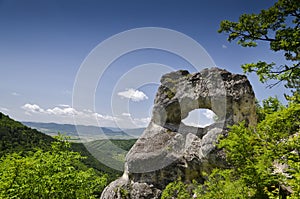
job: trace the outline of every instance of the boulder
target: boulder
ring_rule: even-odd
[[[161,84],[156,94],[151,121],[142,135],[128,153],[126,157],[125,166],[125,171],[123,176],[110,184],[103,192],[101,199],[126,198],[136,199],[141,198],[147,199],[160,198],[162,190],[166,187],[167,184],[180,178],[186,182],[191,182],[194,178],[199,182],[203,182],[202,171],[209,172],[216,167],[227,167],[224,151],[218,150],[215,146],[220,135],[226,136],[228,129],[228,125],[232,125],[245,120],[246,125],[256,125],[256,117],[255,96],[249,81],[245,75],[233,74],[225,70],[217,68],[209,68],[197,73],[191,74],[185,70],[173,72],[163,75],[161,79]],[[215,123],[204,128],[188,126],[181,121],[188,116],[189,112],[200,108],[209,109],[217,115]]]

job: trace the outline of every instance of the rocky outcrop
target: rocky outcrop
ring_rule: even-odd
[[[146,129],[143,134],[128,153],[126,157],[125,170],[124,175],[119,179],[111,183],[103,192],[101,197],[102,199],[123,198],[130,198],[134,199],[142,198],[147,199],[160,198],[161,193],[167,184],[179,178],[189,183],[193,178],[203,183],[202,172],[204,171],[208,172],[217,167],[226,167],[225,156],[223,150],[217,150],[215,146],[219,135],[226,135],[227,131],[227,126],[243,121],[250,125],[255,125],[256,121],[254,92],[247,78],[243,75],[233,74],[225,70],[214,68],[209,68],[197,73],[191,74],[187,71],[182,70],[164,75],[161,79],[161,84],[156,95],[151,122]],[[186,125],[181,121],[187,117],[191,110],[203,108],[212,110],[217,116],[217,121],[213,124],[205,128],[198,128]]]

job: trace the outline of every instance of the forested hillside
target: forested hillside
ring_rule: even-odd
[[[34,129],[28,128],[30,127],[25,126],[21,123],[13,120],[4,114],[0,113],[0,157],[8,153],[15,152],[28,153],[26,152],[32,151],[37,148],[45,149],[49,149],[52,143],[55,139],[40,132]]]
[[[109,168],[92,156],[82,143],[70,143],[67,137],[60,134],[55,138],[28,127],[19,122],[13,120],[4,114],[0,113],[0,185],[0,198],[60,198],[91,198],[98,197],[106,184],[111,181],[120,176],[123,172]],[[112,142],[117,146],[125,150],[129,150],[136,140],[113,140]],[[109,141],[102,140],[93,142],[100,144],[104,144]],[[114,154],[114,152],[109,148],[102,152]]]
[[[113,180],[122,175],[122,172],[111,168],[107,166],[101,162],[91,155],[92,154],[88,151],[83,143],[71,143],[71,149],[75,151],[86,157],[86,159],[82,159],[83,163],[89,167],[96,169],[98,171],[107,173],[109,181]],[[118,161],[124,161],[125,157],[126,154],[118,154],[118,152],[113,150],[110,146],[112,146],[110,144],[105,147],[105,144],[109,142],[109,140],[97,140],[86,144],[90,145],[90,144],[103,146],[100,149],[102,154],[110,154],[110,157],[115,158],[113,157],[119,158],[115,160]],[[128,150],[133,146],[136,141],[136,139],[132,139],[130,140],[110,140],[114,145],[126,151],[130,151]]]

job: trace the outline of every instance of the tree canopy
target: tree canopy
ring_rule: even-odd
[[[70,143],[66,141],[56,141],[52,143],[52,149],[44,152],[42,149],[38,149],[34,152],[29,153],[25,156],[15,153],[7,154],[0,159],[0,198],[6,199],[7,198],[31,198],[29,199],[38,198],[94,198],[99,197],[99,195],[107,183],[107,179],[106,175],[99,175],[91,168],[87,168],[80,160],[84,158],[77,152],[70,151]]]
[[[228,41],[237,40],[239,45],[246,47],[256,47],[259,41],[268,42],[271,50],[277,52],[283,52],[287,63],[283,65],[278,65],[274,62],[270,63],[263,61],[259,61],[256,63],[250,63],[242,65],[243,70],[246,72],[256,72],[262,82],[272,79],[277,81],[269,86],[272,86],[280,82],[285,82],[285,86],[292,89],[294,91],[299,92],[300,80],[300,0],[278,0],[270,9],[263,10],[258,14],[242,14],[237,22],[232,22],[227,20],[221,21],[219,32],[228,34]]]

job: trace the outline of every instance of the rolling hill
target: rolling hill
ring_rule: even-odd
[[[55,140],[54,138],[38,131],[38,130],[30,128],[17,121],[13,120],[0,112],[0,157],[7,153],[14,152],[18,152],[25,153],[34,150],[35,148],[39,148],[46,149],[51,146],[51,142]]]

